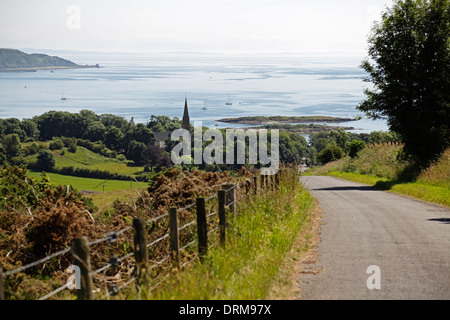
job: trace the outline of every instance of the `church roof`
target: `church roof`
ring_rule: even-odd
[[[185,98],[184,113],[183,112],[182,127],[183,129],[190,130],[190,122],[188,109],[187,98]]]

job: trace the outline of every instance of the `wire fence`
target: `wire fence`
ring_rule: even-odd
[[[270,188],[273,190],[278,187],[279,177],[278,173],[269,180],[268,176],[261,176],[260,183],[255,176],[253,181],[247,180],[238,185],[230,184],[223,184],[222,189],[206,198],[197,198],[195,202],[181,208],[168,208],[168,212],[144,221],[134,217],[133,226],[129,226],[117,231],[111,231],[100,239],[89,241],[84,237],[75,240],[82,240],[85,252],[80,252],[74,246],[75,241],[72,241],[72,246],[51,254],[41,259],[13,269],[4,271],[0,267],[0,299],[5,299],[4,279],[72,252],[73,263],[77,267],[74,274],[66,272],[69,277],[66,282],[37,300],[46,300],[52,298],[63,291],[76,288],[78,299],[93,299],[95,293],[100,298],[108,299],[133,283],[140,285],[144,282],[151,285],[149,291],[155,289],[169,277],[167,270],[174,267],[180,269],[203,258],[209,249],[220,244],[225,245],[225,236],[226,220],[237,215],[236,205],[245,197]],[[134,250],[120,257],[111,256],[108,262],[95,270],[91,271],[89,248],[102,243],[106,245],[116,243],[119,237],[133,230],[134,239]],[[148,235],[152,233],[144,228],[163,221],[169,225],[165,232],[148,242]],[[106,275],[106,271],[112,268],[120,266],[127,260],[131,260],[126,265],[125,279]],[[195,209],[197,219],[190,221],[186,221],[178,227],[182,212]],[[165,243],[165,249],[158,252],[154,248]],[[206,209],[206,203],[214,200],[208,213]],[[144,229],[139,232],[139,225]],[[97,283],[94,290],[93,282]],[[104,293],[99,289],[104,287]],[[213,219],[216,215],[219,219]]]

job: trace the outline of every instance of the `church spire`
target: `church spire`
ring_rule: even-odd
[[[184,115],[183,113],[182,124],[182,128],[187,130],[190,131],[190,122],[188,109],[187,98],[185,98]]]

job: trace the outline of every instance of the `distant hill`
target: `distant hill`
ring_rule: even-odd
[[[92,66],[83,65],[79,65],[71,61],[54,56],[51,56],[44,54],[35,53],[31,54],[27,54],[21,51],[14,49],[10,49],[0,48],[0,71],[32,71],[40,69],[65,68],[75,68],[98,67],[98,65]]]

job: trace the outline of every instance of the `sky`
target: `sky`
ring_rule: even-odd
[[[181,51],[230,53],[329,52],[365,52],[367,48],[367,38],[374,20],[379,20],[382,11],[392,5],[393,0],[189,0],[6,0],[0,0],[0,48],[36,48],[54,50],[66,50],[108,52],[177,52]]]

